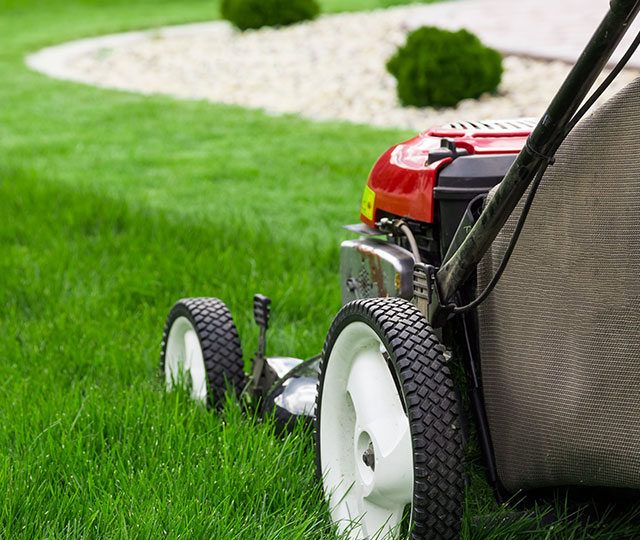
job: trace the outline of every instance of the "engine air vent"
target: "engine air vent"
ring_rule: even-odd
[[[537,119],[533,118],[519,118],[521,119],[502,120],[472,121],[464,121],[451,123],[441,126],[441,128],[448,129],[471,131],[530,131],[537,125]]]

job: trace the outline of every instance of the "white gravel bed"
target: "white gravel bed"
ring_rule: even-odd
[[[418,130],[443,122],[497,118],[535,117],[541,115],[571,67],[561,61],[543,61],[513,56],[505,57],[503,80],[496,95],[484,95],[478,100],[465,100],[454,109],[401,107],[395,94],[395,79],[386,71],[385,63],[399,45],[404,43],[408,31],[424,6],[404,6],[372,12],[323,16],[314,21],[278,29],[266,28],[254,31],[237,32],[227,22],[216,22],[87,40],[47,49],[26,59],[30,66],[53,75],[104,87],[128,90],[149,94],[162,93],[188,99],[201,99],[262,109],[270,113],[297,113],[315,120],[344,120],[357,123],[408,128]],[[636,77],[637,70],[625,70],[607,93],[607,97]]]

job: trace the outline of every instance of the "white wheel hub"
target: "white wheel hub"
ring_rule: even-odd
[[[413,455],[409,422],[386,358],[387,353],[380,339],[371,327],[361,322],[352,322],[345,327],[338,336],[327,360],[321,402],[320,427],[320,455],[324,489],[329,498],[330,512],[341,533],[347,532],[350,539],[383,539],[397,535],[407,505],[411,505],[413,496]]]
[[[192,399],[206,403],[207,395],[207,378],[202,349],[196,330],[187,317],[181,316],[174,321],[168,333],[165,356],[165,379],[168,391],[176,385],[190,388]]]

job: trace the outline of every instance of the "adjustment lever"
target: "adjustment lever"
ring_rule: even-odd
[[[266,333],[268,328],[269,320],[271,299],[261,294],[255,294],[253,301],[253,309],[255,321],[259,328],[258,348],[255,357],[253,358],[252,373],[251,377],[254,389],[257,389],[264,367],[266,355]]]

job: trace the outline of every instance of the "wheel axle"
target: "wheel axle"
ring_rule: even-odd
[[[375,471],[375,456],[373,444],[371,441],[362,456],[363,462],[373,471]]]

